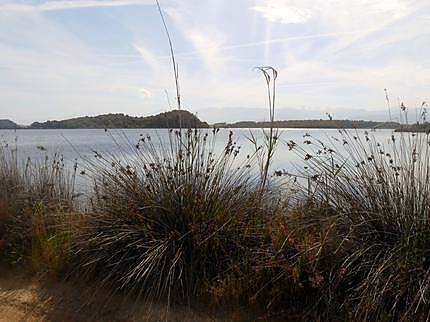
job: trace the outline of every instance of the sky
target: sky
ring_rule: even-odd
[[[424,101],[430,101],[430,0],[160,0],[173,41],[179,70],[183,107],[209,122],[267,119],[264,77],[254,67],[269,64],[278,70],[277,89],[277,118],[324,118],[327,112],[338,118],[374,119],[383,120],[387,118],[384,88],[388,90],[393,105],[403,102],[412,111]],[[120,113],[143,116],[167,111],[175,107],[175,90],[167,39],[154,0],[0,0],[0,119],[11,119],[21,124],[27,124],[31,122],[110,113]]]

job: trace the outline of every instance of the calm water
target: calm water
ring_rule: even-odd
[[[92,158],[95,152],[121,155],[118,146],[126,147],[135,144],[141,136],[151,136],[153,142],[160,144],[168,144],[168,130],[162,129],[157,130],[147,129],[140,129],[110,130],[106,132],[102,129],[77,129],[75,130],[0,130],[0,141],[3,146],[7,144],[11,147],[17,146],[20,159],[25,160],[29,157],[33,160],[43,160],[46,155],[60,154],[69,162],[80,161],[84,157]],[[299,165],[303,162],[297,155],[289,150],[284,142],[292,140],[300,144],[306,140],[305,135],[309,134],[316,138],[326,141],[333,138],[341,138],[338,130],[330,129],[283,129],[280,136],[281,140],[273,165],[277,169],[286,169],[290,170]],[[251,151],[252,147],[247,138],[251,135],[249,129],[233,129],[233,139],[242,147],[241,154],[245,155]],[[226,144],[230,130],[221,128],[216,141],[216,150],[221,151]],[[391,130],[379,130],[370,133],[382,144],[387,143],[393,134]],[[349,130],[354,135],[364,136],[366,130]],[[261,141],[262,137],[262,131],[254,128],[252,131]],[[123,154],[132,153],[132,149],[124,148]]]

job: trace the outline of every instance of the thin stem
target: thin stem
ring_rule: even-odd
[[[181,99],[179,83],[179,79],[178,64],[176,63],[176,59],[175,57],[173,43],[167,25],[162,9],[158,0],[156,0],[157,7],[160,14],[165,31],[169,43],[170,53],[171,56],[174,75],[175,80],[176,94],[177,104],[178,110],[181,110]]]

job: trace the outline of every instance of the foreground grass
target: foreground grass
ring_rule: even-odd
[[[429,319],[430,268],[429,183],[430,174],[428,138],[405,136],[384,145],[368,135],[340,133],[340,144],[306,137],[304,145],[297,142],[286,142],[287,149],[302,156],[306,163],[304,171],[288,184],[273,177],[265,178],[259,173],[261,150],[256,143],[256,154],[243,156],[231,133],[221,154],[214,150],[218,132],[170,131],[170,144],[160,145],[156,138],[144,137],[130,147],[134,150],[133,157],[121,158],[96,153],[94,159],[88,159],[85,174],[93,183],[93,191],[88,197],[90,205],[85,213],[79,211],[74,198],[72,174],[68,175],[58,157],[41,164],[19,165],[13,152],[2,150],[0,154],[0,220],[0,250],[3,261],[10,264],[31,267],[32,271],[85,280],[97,291],[129,295],[147,302],[164,302],[167,308],[189,306],[201,302],[246,308],[268,319],[285,319],[299,316],[311,320],[400,320]],[[300,178],[308,178],[310,183],[304,187]]]
[[[0,250],[1,254],[0,261],[12,264],[26,263],[35,271],[46,270],[54,274],[58,273],[64,265],[67,251],[65,247],[71,219],[76,213],[73,206],[73,196],[71,180],[64,169],[61,159],[55,156],[51,159],[47,158],[42,163],[32,164],[29,159],[26,164],[21,165],[17,158],[17,151],[8,149],[0,148],[0,202]]]

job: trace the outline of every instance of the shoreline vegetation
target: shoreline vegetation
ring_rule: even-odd
[[[319,120],[297,120],[275,121],[273,125],[272,122],[262,122],[246,121],[231,123],[218,123],[214,124],[215,127],[224,128],[268,128],[272,127],[281,128],[304,128],[327,129],[396,129],[400,127],[400,124],[395,122],[378,122],[374,121],[352,120],[325,120],[321,119]]]
[[[301,142],[283,141],[273,129],[272,144],[250,137],[250,142],[255,145],[255,152],[244,157],[232,131],[220,153],[214,150],[218,132],[216,128],[209,131],[196,129],[170,130],[168,144],[144,135],[128,147],[135,153],[126,160],[96,153],[69,172],[60,156],[47,156],[44,163],[17,163],[19,147],[1,147],[0,154],[0,257],[2,265],[14,270],[24,269],[52,281],[78,281],[86,294],[110,294],[149,305],[164,303],[164,319],[173,321],[176,308],[192,308],[196,305],[227,307],[222,319],[241,321],[257,318],[268,320],[304,319],[311,320],[424,320],[430,315],[430,199],[430,151],[428,137],[405,134],[386,143],[377,141],[370,133],[356,134],[352,131],[340,130],[336,141],[324,142],[308,134]],[[277,153],[294,153],[303,159],[303,169],[295,174],[268,169],[272,149]],[[75,190],[75,180],[79,173],[89,179],[91,189],[83,194]]]
[[[426,122],[422,123],[418,123],[409,125],[403,125],[396,129],[396,132],[406,132],[419,133],[423,133],[430,134],[430,123]]]
[[[108,114],[91,117],[81,117],[59,121],[34,122],[29,126],[21,126],[9,120],[0,120],[0,129],[143,129],[148,128],[152,129],[157,128],[207,128],[211,127],[222,128],[268,128],[272,127],[281,128],[304,128],[327,129],[397,129],[403,131],[407,129],[399,123],[393,122],[383,122],[356,120],[291,120],[271,122],[244,121],[232,123],[216,123],[212,125],[200,119],[189,111],[183,110],[175,110],[155,115],[144,117],[134,117],[123,114]]]

